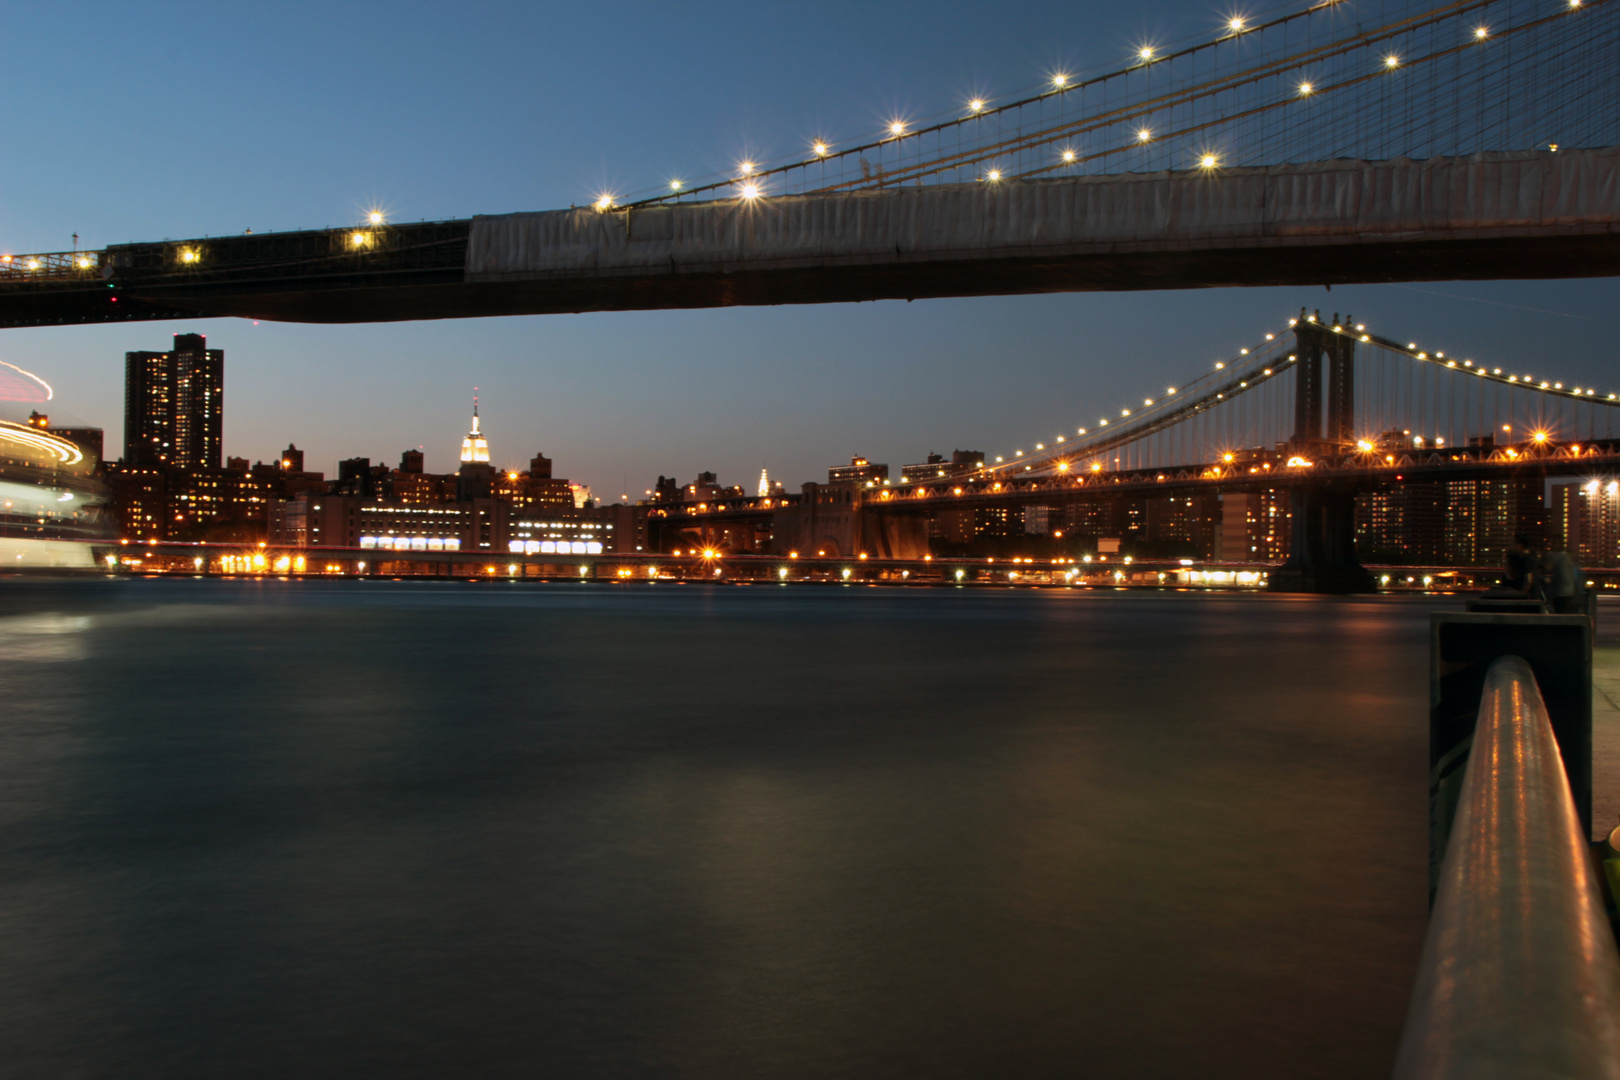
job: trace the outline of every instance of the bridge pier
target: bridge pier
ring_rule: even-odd
[[[1368,592],[1374,589],[1373,577],[1361,565],[1354,552],[1355,488],[1336,482],[1301,483],[1291,490],[1291,552],[1285,564],[1269,576],[1268,586],[1272,591],[1320,593]],[[1354,368],[1355,336],[1335,314],[1330,324],[1302,309],[1296,324],[1296,429],[1290,446],[1306,460],[1328,453],[1341,453],[1354,442]],[[1326,432],[1323,428],[1323,369],[1326,362]]]
[[[1374,578],[1359,562],[1354,549],[1355,488],[1349,485],[1325,483],[1295,487],[1291,493],[1291,532],[1290,555],[1284,565],[1269,575],[1268,587],[1271,591],[1340,594],[1375,591]]]

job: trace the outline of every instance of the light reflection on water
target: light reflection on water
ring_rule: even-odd
[[[570,1076],[1366,1076],[1387,1074],[1425,921],[1425,602],[1020,591],[132,581],[0,584],[13,615],[0,619],[0,866],[0,1071],[24,1075],[535,1074]]]

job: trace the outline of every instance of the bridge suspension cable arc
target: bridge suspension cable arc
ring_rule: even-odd
[[[947,156],[908,170],[893,171],[873,180],[855,180],[811,189],[810,193],[823,193],[850,188],[894,186],[1053,143],[1123,124],[1142,123],[1163,112],[1194,101],[1298,71],[1320,61],[1365,49],[1420,27],[1488,6],[1493,0],[1461,0],[1436,11],[1293,56],[1074,121],[973,150]],[[1102,151],[1063,157],[1051,163],[1000,176],[995,179],[1024,179],[1107,158],[1139,147],[1144,141],[1174,139],[1216,128],[1293,104],[1299,99],[1291,95],[1266,104],[1168,132],[1139,127],[1137,137]],[[1318,95],[1356,86],[1388,74],[1387,66],[1326,86],[1313,86],[1312,93]],[[1416,63],[1454,54],[1458,48],[1421,58]],[[1147,132],[1151,139],[1142,139],[1141,132]]]
[[[1388,416],[1453,431],[1468,428],[1473,409],[1479,413],[1470,430],[1476,438],[1488,437],[1506,416],[1511,427],[1523,418],[1549,439],[1560,420],[1585,405],[1590,429],[1595,430],[1600,411],[1606,429],[1620,422],[1620,393],[1610,392],[1479,364],[1373,333],[1362,324],[1320,324],[1322,330],[1386,354],[1407,365],[1408,374],[1431,380],[1457,379],[1427,390],[1396,387],[1391,397],[1398,400],[1397,413],[1382,414],[1379,403],[1365,401],[1356,413],[1381,431]],[[1215,370],[1148,400],[1140,408],[1122,408],[1120,416],[1077,429],[1079,437],[1057,436],[1050,447],[1042,440],[1031,455],[1021,450],[997,457],[982,470],[986,475],[1041,475],[1087,468],[1103,455],[1141,443],[1267,389],[1297,366],[1299,354],[1294,332],[1301,319],[1290,319],[1285,331],[1216,365]],[[1470,383],[1498,394],[1525,394],[1525,404],[1499,401],[1487,406],[1484,390],[1464,389],[1460,395],[1469,401],[1458,416],[1457,391]],[[1279,400],[1264,408],[1277,415],[1279,426],[1264,443],[1288,439],[1288,402]],[[1369,430],[1358,441],[1370,449],[1376,432]],[[1398,376],[1381,370],[1376,376],[1383,384]],[[1377,362],[1364,356],[1357,361],[1364,368]],[[1452,415],[1444,425],[1439,414],[1450,408]],[[1449,436],[1430,435],[1443,445]],[[1425,419],[1411,421],[1414,409]],[[1303,320],[1314,324],[1316,316],[1305,315]]]
[[[1344,0],[1320,0],[1316,4],[1275,17],[1234,30],[1228,22],[1228,32],[1211,39],[1144,58],[1139,53],[1134,63],[1086,78],[1046,84],[1049,88],[994,107],[981,98],[971,99],[967,114],[897,132],[891,127],[878,137],[846,148],[835,149],[822,138],[811,141],[811,156],[771,167],[746,170],[741,177],[730,177],[694,186],[683,181],[671,191],[622,203],[614,202],[612,209],[627,209],[670,202],[700,194],[734,188],[740,179],[764,179],[870,152],[901,140],[917,141],[924,137],[997,117],[1048,100],[1074,94],[1139,72],[1146,68],[1192,57],[1196,54],[1342,6]],[[1478,7],[1492,0],[1460,0],[1449,7]]]
[[[1510,0],[1455,0],[1365,30],[1356,24],[1298,44],[1288,38],[1290,23],[1352,8],[1349,0],[1330,0],[1090,77],[1060,77],[1041,92],[994,107],[977,98],[965,114],[918,126],[898,122],[885,132],[845,148],[818,137],[809,156],[766,167],[757,166],[623,202],[607,195],[596,204],[600,210],[623,210],[737,193],[745,183],[747,198],[882,188],[932,179],[998,181],[1077,171],[1116,159],[1131,170],[1186,167],[1186,157],[1228,164],[1274,164],[1310,158],[1303,146],[1334,138],[1333,156],[1374,158],[1399,131],[1430,145],[1400,147],[1401,152],[1431,156],[1489,149],[1527,149],[1543,136],[1577,146],[1615,135],[1616,119],[1597,110],[1575,117],[1569,105],[1539,92],[1552,83],[1620,73],[1613,50],[1604,45],[1616,31],[1611,0],[1551,0],[1530,5]],[[1342,120],[1333,131],[1266,127],[1288,105],[1317,101],[1316,116],[1326,110]],[[1414,72],[1473,51],[1480,61],[1421,87]],[[1216,50],[1213,74],[1202,60],[1180,77],[1170,69],[1206,50]],[[1234,144],[1211,154],[1188,144],[1189,139],[1217,136]],[[1124,93],[1110,91],[1094,106],[1086,93],[1126,79]],[[1258,43],[1258,60],[1224,47],[1238,41]],[[1528,35],[1532,43],[1515,53],[1503,43]],[[1575,38],[1557,28],[1572,19],[1581,20]],[[1075,144],[1095,134],[1103,139],[1100,148]],[[962,176],[963,170],[994,165],[987,173]],[[1279,46],[1265,41],[1274,32],[1284,35]],[[797,176],[782,192],[769,187]],[[1030,159],[1060,142],[1057,153]],[[1060,115],[1049,118],[1047,106],[1055,101]]]

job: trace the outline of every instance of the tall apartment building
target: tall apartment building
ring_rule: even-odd
[[[1552,488],[1553,506],[1548,531],[1549,543],[1564,542],[1576,562],[1582,566],[1612,566],[1620,564],[1620,481],[1606,479],[1556,485]]]
[[[126,352],[125,465],[140,468],[168,467],[186,469],[221,467],[223,401],[223,350],[207,348],[204,335],[184,334],[175,335],[171,352]]]

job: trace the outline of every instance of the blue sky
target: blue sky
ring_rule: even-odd
[[[400,221],[551,208],[724,169],[741,157],[792,153],[816,133],[844,139],[876,129],[885,118],[950,110],[970,94],[1007,95],[1063,70],[1111,66],[1140,43],[1196,36],[1220,24],[1230,7],[1211,3],[768,3],[568,5],[476,3],[0,3],[0,58],[12,74],[0,113],[0,248],[24,253],[138,240],[349,224],[375,204]],[[402,449],[425,446],[430,470],[451,468],[476,385],[496,460],[516,466],[543,450],[563,474],[607,495],[638,494],[661,472],[688,479],[702,468],[751,486],[762,466],[794,485],[858,451],[897,466],[958,447],[998,453],[1072,427],[1167,383],[1180,382],[1277,326],[1302,305],[1351,312],[1377,329],[1454,353],[1620,391],[1611,335],[1600,332],[1620,293],[1613,279],[1589,280],[1041,296],[680,312],[620,313],[329,327],[218,320],[6,331],[0,355],[51,380],[58,416],[107,427],[109,447],[120,447],[123,351],[165,348],[173,332],[202,331],[227,354],[226,453],[267,460],[292,440],[330,473],[341,456],[396,461]],[[1346,0],[1347,17],[1381,10],[1373,0]]]

